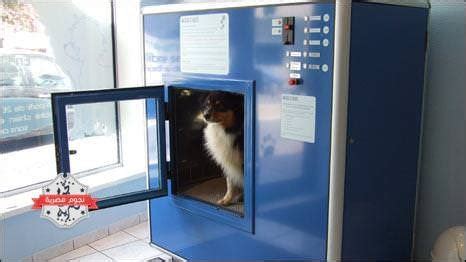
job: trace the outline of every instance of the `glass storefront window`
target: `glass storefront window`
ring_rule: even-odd
[[[1,19],[0,24],[0,168],[0,194],[13,194],[20,189],[27,189],[54,178],[56,174],[55,153],[50,98],[50,93],[94,89],[115,88],[112,34],[112,1],[85,1],[71,0],[49,1],[10,0],[0,2]],[[117,123],[117,108],[112,105],[70,108],[67,117],[69,131],[72,135],[72,144],[81,153],[85,152],[89,141],[99,144],[101,149],[108,153],[107,157],[95,158],[90,161],[83,159],[74,165],[73,173],[84,173],[101,168],[117,165],[121,162],[119,154],[119,131]],[[89,116],[98,116],[99,121],[89,126],[86,122]]]

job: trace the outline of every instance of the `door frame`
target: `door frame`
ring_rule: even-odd
[[[66,110],[67,105],[87,104],[91,103],[110,102],[124,101],[142,99],[154,99],[157,103],[156,112],[156,116],[159,120],[157,126],[158,164],[158,177],[159,183],[157,188],[150,188],[149,177],[150,172],[149,161],[147,164],[147,179],[148,189],[98,199],[97,203],[98,209],[108,208],[160,197],[167,196],[168,192],[167,188],[167,172],[166,149],[165,122],[165,91],[163,86],[153,86],[149,87],[122,88],[86,91],[78,91],[58,93],[53,93],[51,97],[52,103],[53,122],[57,168],[57,173],[70,173],[70,166]],[[146,136],[147,134],[147,123],[146,125]]]
[[[170,194],[170,197],[174,205],[191,213],[205,217],[234,227],[249,233],[254,233],[254,216],[255,205],[254,202],[255,189],[254,182],[254,166],[255,145],[254,141],[255,135],[255,81],[251,80],[224,79],[188,76],[189,77],[178,74],[167,74],[164,78],[169,113],[171,109],[170,97],[170,89],[177,88],[196,89],[206,91],[224,91],[238,93],[244,95],[244,179],[244,191],[243,196],[244,200],[244,215],[240,216],[230,211],[222,209],[211,204],[205,203],[199,200]],[[170,188],[173,193],[173,181],[171,181]],[[171,122],[169,129],[173,129]],[[174,152],[171,147],[170,154]],[[174,159],[173,154],[169,158]],[[169,140],[173,139],[172,135]]]

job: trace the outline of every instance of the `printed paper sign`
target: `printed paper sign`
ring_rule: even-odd
[[[282,95],[281,116],[281,137],[305,142],[314,143],[315,141],[315,129],[316,107],[316,98],[312,96],[304,96],[285,94]]]
[[[34,204],[32,208],[35,209],[42,209],[41,217],[50,220],[57,226],[63,228],[69,228],[73,226],[82,219],[89,217],[89,209],[97,209],[96,200],[87,193],[88,187],[79,182],[70,174],[64,173],[60,173],[53,181],[42,188],[42,194],[37,198],[33,198]]]
[[[212,74],[225,75],[229,73],[229,19],[228,14],[224,13],[214,14],[185,16],[180,16],[180,64],[181,72],[192,73]]]

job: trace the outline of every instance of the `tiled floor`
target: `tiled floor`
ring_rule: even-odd
[[[135,261],[142,261],[159,256],[168,257],[159,250],[149,245],[149,232],[147,222],[145,222],[123,230],[96,241],[83,246],[70,252],[55,258],[49,261],[55,262],[62,261]]]

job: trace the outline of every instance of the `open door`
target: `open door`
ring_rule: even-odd
[[[131,155],[138,153],[136,161],[143,160],[143,180],[143,187],[132,188],[123,192],[119,190],[103,197],[98,198],[97,205],[99,209],[107,208],[159,197],[167,196],[167,169],[165,135],[165,117],[164,86],[155,86],[153,87],[127,88],[59,93],[52,94],[52,104],[57,167],[58,173],[82,173],[83,169],[92,170],[92,159],[109,159],[115,169],[125,166],[130,161]],[[110,125],[116,129],[121,127],[120,120],[124,120],[129,129],[137,129],[136,136],[122,127],[121,132],[130,137],[137,137],[142,139],[144,145],[137,150],[142,149],[146,152],[130,152],[129,157],[121,157],[121,150],[133,150],[134,142],[125,142],[120,133],[115,131],[114,137],[115,143],[107,142],[109,136],[104,135]],[[114,116],[110,122],[107,116],[104,121],[89,121],[90,116],[85,114],[92,109],[93,115],[100,116],[105,114]],[[142,121],[134,123],[138,116]],[[140,112],[139,116],[134,112]],[[102,151],[102,147],[108,150]],[[79,143],[75,141],[86,141]],[[75,155],[80,155],[79,159]]]

